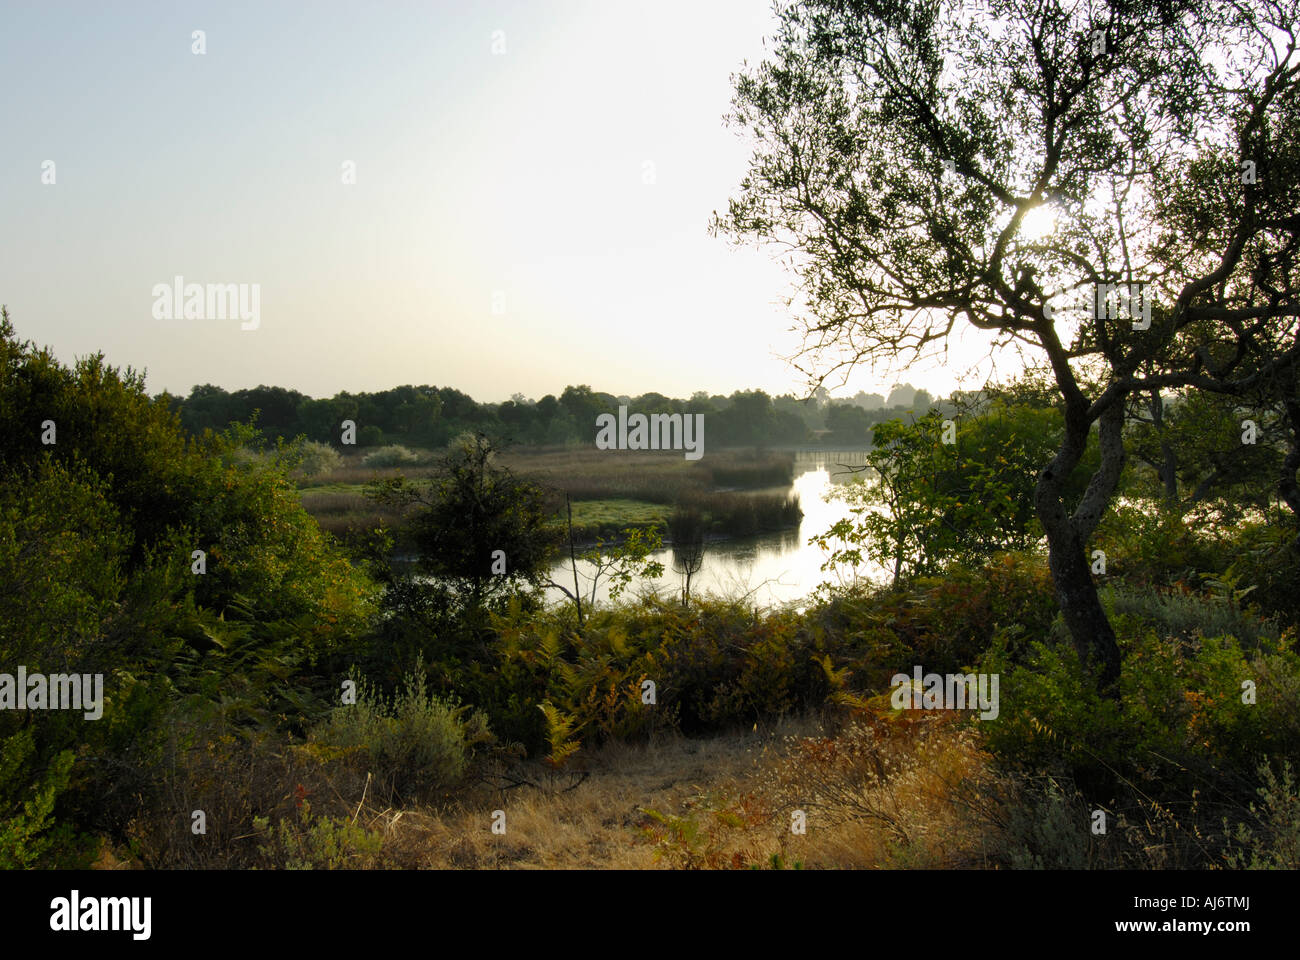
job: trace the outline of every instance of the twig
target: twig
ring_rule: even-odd
[[[369,784],[372,778],[372,773],[368,771],[366,784],[363,789],[363,795],[359,803],[352,819],[352,823],[355,824],[361,808],[364,802],[368,789]]]

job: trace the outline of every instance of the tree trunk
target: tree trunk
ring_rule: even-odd
[[[1099,599],[1086,549],[1088,541],[1117,486],[1124,459],[1122,436],[1124,413],[1123,403],[1115,403],[1100,417],[1101,463],[1073,515],[1067,512],[1065,497],[1066,481],[1084,453],[1090,429],[1085,405],[1067,411],[1065,437],[1054,461],[1040,474],[1035,493],[1035,508],[1048,539],[1049,566],[1063,618],[1082,661],[1094,672],[1098,690],[1108,697],[1117,698],[1121,658],[1117,639]]]
[[[1064,620],[1081,659],[1096,674],[1098,690],[1109,695],[1115,695],[1115,682],[1119,679],[1121,658],[1116,636],[1099,598],[1084,545],[1067,521],[1065,529],[1048,533],[1049,551],[1049,567]]]
[[[1300,470],[1300,401],[1289,397],[1283,402],[1290,433],[1287,454],[1284,458],[1280,470],[1277,489],[1279,497],[1290,509],[1296,518],[1300,520],[1300,485],[1297,481],[1297,474]],[[1294,395],[1296,391],[1293,373],[1292,380],[1287,385],[1289,394]],[[1295,545],[1300,546],[1300,532],[1295,539]]]
[[[583,625],[583,616],[581,594],[576,566],[576,553],[572,529],[572,517],[570,497],[567,492],[565,496],[566,505],[568,537],[575,588],[574,593],[574,601],[576,606],[578,626],[580,630]]]
[[[1177,508],[1179,501],[1177,481],[1177,454],[1169,440],[1163,417],[1163,399],[1159,390],[1154,390],[1149,397],[1148,408],[1159,440],[1162,462],[1159,473],[1163,485],[1166,504],[1171,508]]]

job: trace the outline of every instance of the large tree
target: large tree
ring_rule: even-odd
[[[1033,502],[1047,536],[1052,574],[1066,625],[1105,690],[1119,676],[1120,652],[1091,578],[1087,544],[1115,491],[1124,463],[1124,411],[1135,394],[1188,387],[1233,395],[1290,377],[1296,359],[1297,131],[1297,0],[1126,2],[995,0],[975,5],[942,1],[809,0],[781,6],[772,58],[738,76],[732,120],[755,140],[751,169],[715,228],[739,241],[768,240],[787,250],[802,287],[805,346],[798,359],[815,383],[864,361],[903,364],[938,353],[969,327],[990,332],[994,351],[1017,348],[1050,365],[1065,411],[1061,446],[1040,472]],[[1084,493],[1072,498],[1066,483],[1095,429],[1102,457]],[[1137,298],[1122,302],[1132,283],[1143,283],[1150,324]]]

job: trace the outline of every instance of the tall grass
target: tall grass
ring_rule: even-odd
[[[548,499],[556,540],[568,536],[561,519],[565,495],[585,508],[574,510],[574,535],[581,543],[611,536],[628,527],[665,529],[669,508],[696,510],[705,516],[712,536],[748,536],[797,526],[802,514],[797,497],[757,491],[791,484],[794,460],[792,454],[725,451],[688,462],[677,452],[625,452],[571,449],[535,453],[504,453],[498,461],[519,476],[537,482],[552,491]],[[343,538],[381,524],[400,526],[401,515],[366,499],[362,486],[371,481],[403,476],[418,481],[436,476],[437,466],[381,467],[353,455],[340,468],[315,476],[302,487],[303,504],[326,531]]]
[[[563,452],[531,455],[514,453],[502,457],[502,463],[521,475],[544,483],[577,500],[622,498],[672,505],[680,502],[689,494],[711,491],[720,486],[755,489],[789,485],[793,479],[794,456],[781,453],[754,454],[741,451],[726,451],[707,455],[699,461],[686,461],[680,453],[574,450]]]

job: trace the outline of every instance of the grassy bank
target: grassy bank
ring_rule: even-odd
[[[668,516],[676,506],[697,510],[706,517],[709,535],[719,537],[750,536],[797,526],[802,514],[796,497],[756,491],[788,486],[793,480],[793,456],[786,454],[726,451],[710,455],[699,461],[687,461],[677,452],[619,452],[571,449],[540,452],[512,452],[501,457],[501,464],[553,491],[550,503],[558,538],[564,529],[563,498],[567,493],[572,503],[575,537],[583,542],[611,536],[628,527],[665,529]],[[427,463],[405,468],[368,468],[357,454],[336,470],[299,482],[303,505],[326,531],[345,539],[382,524],[400,526],[400,514],[366,499],[366,483],[403,475],[411,479],[428,479],[437,468]]]

